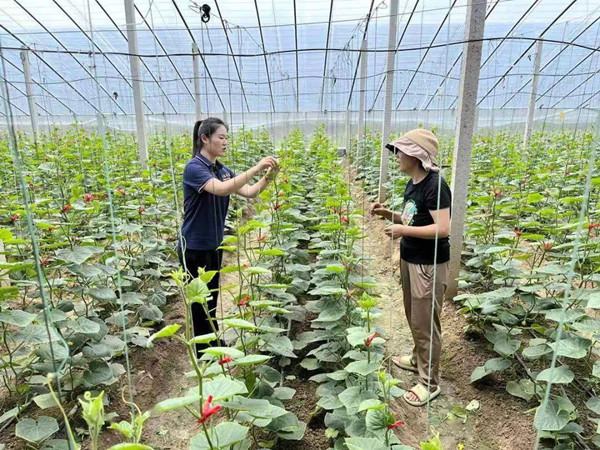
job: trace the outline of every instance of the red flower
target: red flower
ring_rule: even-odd
[[[71,209],[71,203],[69,203],[63,207],[61,211],[62,213],[66,213],[67,211]]]
[[[552,249],[553,247],[553,243],[544,241],[542,241],[542,244],[545,250],[548,251]]]
[[[600,228],[600,223],[592,223],[588,225],[588,229],[591,230],[598,228]]]
[[[278,197],[283,197],[285,196],[285,192],[281,191],[280,193],[279,191]]]
[[[516,229],[513,229],[514,234],[517,236],[521,236],[523,233],[515,228]]]
[[[123,196],[127,195],[126,194],[123,188],[119,188],[115,191],[118,193]]]
[[[365,340],[365,344],[367,347],[371,346],[371,345],[373,341],[376,337],[379,337],[379,333],[377,332],[375,332],[375,333]]]
[[[266,236],[262,235],[264,236],[260,236],[258,239],[258,242],[265,242],[266,240]]]
[[[43,267],[47,266],[50,261],[50,256],[46,256],[40,263],[40,266]]]
[[[278,204],[275,205],[274,208],[275,211],[279,210],[283,205],[278,203]]]
[[[141,207],[138,209],[138,213],[141,215],[146,209],[145,207]]]
[[[14,222],[20,218],[20,215],[19,214],[15,214],[10,217],[10,219],[13,223]]]
[[[249,265],[248,264],[244,264],[241,266],[245,269],[249,268]]]
[[[500,197],[502,195],[502,191],[500,190],[495,190],[494,189],[493,194],[496,197]]]
[[[249,296],[246,296],[240,300],[237,304],[237,306],[247,306],[246,303],[249,299]]]
[[[341,219],[342,222],[348,224],[349,222],[348,218],[346,216],[342,216]]]
[[[223,365],[230,363],[232,360],[233,359],[229,356],[226,356],[226,357],[218,361],[218,364],[222,366]]]
[[[86,193],[88,194],[84,194],[84,199],[85,203],[89,203],[94,200],[95,196],[93,193]]]
[[[393,429],[406,424],[405,423],[405,422],[401,420],[399,420],[387,426],[388,431],[389,429]]]
[[[56,227],[52,225],[52,226],[49,227],[48,230],[50,232],[54,231],[56,228]]]
[[[202,408],[202,417],[196,421],[201,424],[205,423],[208,419],[210,417],[220,411],[222,407],[219,405],[213,406],[212,403],[213,397],[211,394],[205,401]]]

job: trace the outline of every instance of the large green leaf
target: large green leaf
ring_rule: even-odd
[[[166,337],[172,337],[182,326],[178,324],[172,324],[163,328],[159,331],[151,336],[150,337],[147,342],[147,346],[149,347],[153,346],[150,344],[156,339]]]
[[[246,385],[240,381],[225,375],[221,375],[209,381],[205,381],[203,385],[203,391],[204,397],[213,396],[215,400],[227,399],[235,395],[248,393]]]
[[[574,374],[571,370],[564,366],[557,367],[551,368],[546,369],[539,373],[536,379],[537,383],[541,381],[562,384],[566,384],[571,383],[574,379]]]
[[[249,331],[255,331],[257,328],[257,326],[250,322],[242,319],[236,318],[232,318],[234,319],[225,319],[223,322],[227,327],[246,330]]]
[[[205,434],[201,433],[192,438],[190,442],[190,450],[204,450],[227,449],[234,444],[242,441],[246,438],[249,428],[233,422],[224,422],[210,429],[209,430],[212,447],[208,441]]]
[[[27,326],[36,319],[37,315],[20,310],[16,309],[14,310],[6,310],[0,313],[0,322],[6,323],[12,325],[22,328]]]
[[[59,259],[69,263],[75,263],[80,265],[96,254],[103,253],[104,249],[103,247],[85,246],[74,246],[73,250],[65,249],[58,251],[56,255],[57,259]]]
[[[209,356],[203,356],[202,359],[206,359],[210,356],[214,356],[218,357],[226,355],[230,356],[234,359],[236,359],[244,357],[244,353],[236,348],[230,347],[210,347],[200,351]]]
[[[190,395],[183,397],[170,398],[160,402],[155,405],[153,409],[154,411],[159,413],[173,410],[185,407],[194,403],[198,402],[200,398],[199,393],[194,395]]]
[[[600,397],[593,397],[587,400],[586,404],[587,408],[588,408],[597,414],[600,414]]]
[[[207,298],[212,295],[207,285],[204,281],[199,278],[196,278],[189,283],[186,289],[186,295],[188,303],[207,303]]]
[[[365,360],[361,361],[355,361],[348,364],[344,369],[347,373],[356,373],[360,375],[365,376],[378,370],[381,365],[380,363],[369,363]]]
[[[89,365],[89,369],[84,372],[83,377],[84,380],[89,387],[94,387],[100,384],[105,383],[112,380],[114,376],[112,371],[109,365],[105,361],[101,360],[93,360]]]
[[[521,398],[527,401],[531,400],[533,398],[535,390],[535,384],[531,380],[527,379],[523,379],[518,382],[512,381],[508,381],[506,388],[507,392],[514,396]]]
[[[233,361],[236,366],[244,366],[257,364],[261,364],[267,361],[273,357],[266,355],[248,355],[243,357],[242,357]]]
[[[359,386],[353,386],[348,388],[339,394],[339,398],[346,408],[349,416],[357,414],[360,406],[363,401],[368,400],[376,399],[378,395],[374,392],[370,391],[366,391]]]
[[[196,336],[190,339],[188,342],[192,344],[207,344],[211,342],[212,341],[217,339],[217,335],[214,333],[210,333],[208,334]]]
[[[101,301],[113,302],[117,300],[117,297],[113,289],[106,287],[102,287],[100,288],[93,288],[88,291],[88,295],[96,300]]]
[[[50,437],[59,430],[58,422],[54,417],[42,416],[36,420],[29,418],[23,419],[16,425],[15,434],[16,436],[21,438],[30,442],[38,443]]]
[[[344,442],[348,450],[389,450],[389,448],[384,441],[373,438],[355,437],[346,438]]]
[[[586,356],[591,345],[591,341],[587,339],[579,337],[571,337],[573,338],[562,339],[549,345],[556,351],[557,356],[562,357],[566,357],[576,359],[580,359]]]
[[[494,350],[503,356],[510,356],[514,354],[518,350],[521,345],[521,340],[501,339],[494,343]]]
[[[540,406],[537,410],[534,421],[534,425],[538,430],[547,431],[557,431],[562,429],[570,420],[570,415],[568,411],[561,409],[559,403],[554,400],[549,400],[546,404]]]

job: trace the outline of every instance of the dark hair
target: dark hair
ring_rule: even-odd
[[[210,117],[203,120],[197,121],[194,126],[193,133],[193,157],[199,154],[203,147],[203,143],[200,137],[204,135],[210,138],[222,125],[228,130],[227,124],[222,120],[218,118],[214,117]]]

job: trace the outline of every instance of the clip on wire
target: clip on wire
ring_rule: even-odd
[[[211,16],[210,15],[211,7],[207,4],[203,4],[201,8],[202,14],[201,19],[203,23],[208,23],[210,19]]]

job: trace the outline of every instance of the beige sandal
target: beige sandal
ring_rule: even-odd
[[[419,383],[412,388],[403,395],[403,399],[410,405],[418,407],[426,405],[430,401],[437,397],[441,393],[441,389],[439,386],[432,392],[427,391],[427,387],[420,383]],[[408,394],[412,393],[420,400],[415,402],[415,401],[409,399]]]
[[[402,369],[410,371],[416,373],[418,372],[416,365],[413,360],[412,356],[404,355],[393,359],[394,364],[398,367]]]

